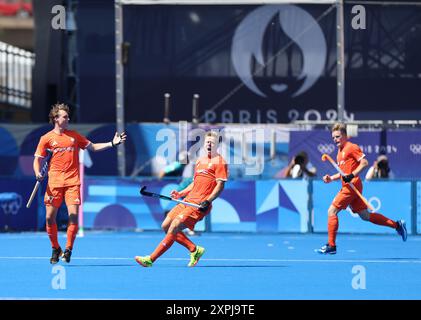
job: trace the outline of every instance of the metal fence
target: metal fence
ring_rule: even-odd
[[[31,108],[32,76],[32,70],[35,60],[35,55],[31,52],[9,45],[3,42],[0,42],[0,102],[27,108]]]

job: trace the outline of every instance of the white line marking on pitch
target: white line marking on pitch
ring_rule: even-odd
[[[405,263],[410,263],[421,264],[421,260],[390,260],[374,259],[368,260],[346,259],[336,259],[332,260],[324,259],[261,259],[251,259],[215,258],[211,258],[203,259],[202,257],[201,261],[219,261],[242,262],[284,262],[317,263],[383,263],[388,263],[392,264],[396,263],[400,264]],[[134,258],[120,257],[72,257],[72,260],[134,260]],[[0,256],[0,260],[34,260],[49,259],[49,257],[11,257]],[[183,258],[162,258],[159,260],[178,261],[184,261],[189,259]]]

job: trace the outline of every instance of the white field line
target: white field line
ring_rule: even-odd
[[[334,259],[330,260],[326,259],[259,259],[255,258],[251,259],[244,258],[240,259],[226,258],[202,258],[201,261],[211,261],[244,262],[273,262],[292,263],[296,262],[303,263],[374,263],[397,264],[421,264],[421,260],[412,260],[408,259],[396,260],[374,259],[364,259],[360,260],[356,259]],[[121,257],[72,257],[72,260],[93,260],[102,261],[100,260],[109,261],[120,261],[124,260],[131,261],[135,258]],[[0,260],[48,260],[50,257],[31,257],[27,256],[23,257],[15,256],[0,256]],[[185,261],[190,260],[185,258],[162,258],[159,260],[176,261]]]

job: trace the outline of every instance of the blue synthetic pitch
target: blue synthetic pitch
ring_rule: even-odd
[[[211,233],[190,237],[193,241],[206,248],[205,254],[196,267],[188,268],[189,255],[185,248],[175,243],[151,268],[140,267],[134,260],[134,256],[149,254],[164,236],[161,232],[126,233],[118,232],[86,232],[84,237],[77,237],[71,264],[61,262],[54,266],[48,264],[51,251],[48,238],[45,233],[28,233],[0,234],[0,299],[138,299],[213,300],[228,299],[253,300],[310,299],[421,299],[421,236],[411,236],[405,244],[399,236],[369,235],[338,235],[338,253],[334,256],[321,256],[313,251],[326,242],[326,234],[269,234],[261,235],[251,234]],[[65,233],[61,232],[59,238],[60,244],[65,245]]]

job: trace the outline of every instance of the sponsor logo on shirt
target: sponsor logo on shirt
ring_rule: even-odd
[[[209,175],[210,174],[208,170],[204,169],[201,169],[197,171],[198,174],[201,173]]]
[[[73,147],[66,147],[62,148],[56,148],[52,151],[55,153],[60,152],[70,151],[68,152],[72,152],[76,149]]]

